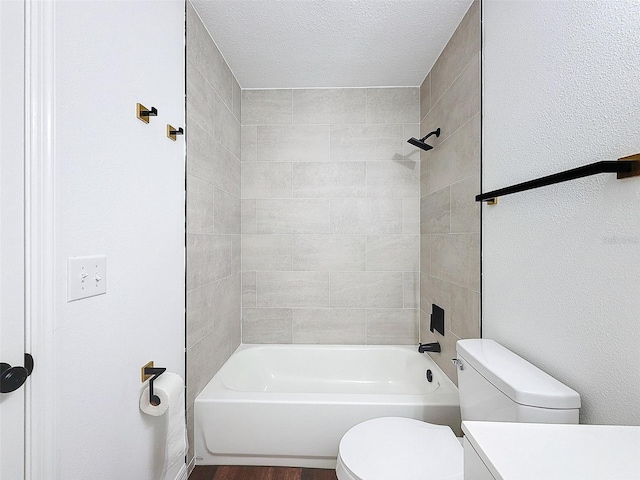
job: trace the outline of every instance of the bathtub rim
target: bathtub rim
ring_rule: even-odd
[[[244,391],[228,389],[221,378],[227,365],[237,354],[250,349],[271,349],[302,350],[306,348],[318,348],[322,350],[328,350],[337,348],[348,350],[383,350],[391,348],[398,349],[420,355],[412,345],[368,345],[336,344],[240,344],[232,354],[225,362],[194,400],[194,408],[197,403],[216,403],[232,401],[243,403],[259,402],[263,403],[282,403],[299,404],[314,403],[343,404],[348,397],[357,397],[356,403],[368,404],[403,405],[414,404],[422,406],[431,405],[442,406],[455,404],[459,406],[459,395],[457,387],[429,355],[423,354],[428,366],[433,372],[439,383],[438,387],[434,392],[412,394],[408,393],[361,393],[345,392],[341,393],[309,392]]]

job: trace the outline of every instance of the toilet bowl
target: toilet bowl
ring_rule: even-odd
[[[462,420],[545,423],[578,423],[580,396],[576,392],[494,341],[486,339],[466,339],[457,341],[456,348],[458,356],[456,360]],[[408,418],[384,417],[363,422],[347,431],[340,442],[336,470],[338,480],[463,480],[463,448],[449,427],[431,424]]]
[[[463,448],[449,427],[430,424],[413,419],[394,417],[384,417],[363,422],[350,429],[343,437],[340,443],[336,471],[338,480],[463,480]]]

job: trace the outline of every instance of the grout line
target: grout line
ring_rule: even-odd
[[[401,86],[395,85],[393,86],[361,86],[353,87],[349,86],[337,87],[326,86],[308,87],[250,87],[242,88],[242,90],[252,91],[269,90],[267,91],[278,90],[357,90],[380,89],[409,89],[420,88],[420,85],[407,85]]]

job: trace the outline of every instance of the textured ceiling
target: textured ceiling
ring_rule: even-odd
[[[472,0],[192,0],[193,4],[243,88],[361,87],[366,86],[419,86],[470,6]]]

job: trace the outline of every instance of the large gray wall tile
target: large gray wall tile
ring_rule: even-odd
[[[214,282],[192,290],[187,291],[187,348],[190,348],[205,337],[214,330],[215,289],[216,283]]]
[[[259,125],[257,129],[257,161],[266,161],[307,162],[322,162],[329,161],[330,143],[330,127],[326,125]]]
[[[420,198],[416,197],[411,198],[402,198],[403,204],[402,203],[403,212],[403,228],[402,232],[406,234],[411,234],[420,233]]]
[[[232,238],[228,235],[219,235],[187,234],[187,290],[200,287],[206,284],[235,273],[232,255]]]
[[[434,146],[441,143],[480,111],[480,86],[479,82],[480,74],[480,57],[478,52],[447,91],[433,107],[421,125],[421,131],[423,135],[437,128],[441,128],[440,138],[430,137]]]
[[[403,308],[403,274],[399,272],[333,272],[331,276],[331,306],[335,308]]]
[[[478,174],[451,185],[451,233],[479,233],[480,229],[480,202],[475,202],[475,196],[480,193],[480,175]]]
[[[190,93],[187,97],[187,112],[188,116],[217,140],[235,156],[240,158],[240,125],[229,108],[218,94],[206,81],[199,71],[187,64],[187,88]]]
[[[421,195],[427,195],[480,172],[480,115],[477,114],[435,149],[430,151],[422,164],[424,168],[421,171]]]
[[[241,341],[241,323],[239,320],[241,317],[241,275],[239,272],[216,281],[214,291],[214,330],[216,334],[228,339],[235,350]]]
[[[418,197],[420,193],[419,163],[412,161],[392,161],[390,162],[367,162],[366,167],[367,196],[372,197]]]
[[[287,308],[243,308],[243,326],[242,337],[243,343],[252,344],[285,344],[292,343],[292,310]]]
[[[402,233],[402,198],[380,198],[339,198],[331,200],[331,232],[347,234],[369,234]]]
[[[319,344],[365,344],[365,315],[364,310],[358,309],[293,309],[293,343]]]
[[[403,124],[381,124],[379,125],[331,125],[330,130],[331,141],[330,146],[331,161],[389,161],[402,156],[404,139],[403,134]]]
[[[431,249],[432,235],[421,234],[420,239],[420,272],[430,273],[431,268],[430,257],[431,253]]]
[[[292,197],[301,197],[328,198],[335,197],[354,197],[365,196],[367,177],[367,170],[364,162],[324,162],[320,163],[293,163]]]
[[[256,271],[251,272],[246,270],[242,272],[242,307],[257,307],[257,301],[256,294],[257,296],[256,283]]]
[[[441,190],[428,195],[421,198],[421,205],[420,209],[421,221],[421,234],[443,234],[450,233],[450,219],[451,215],[450,200],[450,188],[446,187]]]
[[[451,323],[451,329],[460,339],[469,338],[480,338],[480,293],[467,288],[456,285],[452,285],[451,292],[451,302],[452,306]]]
[[[241,234],[234,234],[226,236],[230,237],[232,248],[232,273],[236,273],[241,271]]]
[[[365,235],[337,235],[331,234],[329,235],[295,235],[293,241],[293,270],[310,271],[356,271],[365,269]]]
[[[189,116],[188,121],[187,146],[187,173],[230,193],[240,197],[240,162],[236,157],[197,124],[191,121]]]
[[[290,198],[292,195],[292,164],[289,162],[243,162],[241,175],[242,193],[243,199],[274,198]]]
[[[188,123],[190,128],[192,123],[195,122],[202,128],[206,130],[210,135],[214,136],[214,111],[216,99],[216,94],[212,87],[207,83],[204,77],[191,62],[187,62],[187,114],[192,121]]]
[[[419,310],[415,309],[366,309],[366,344],[384,344],[399,345],[403,344],[414,345],[418,343],[419,337]]]
[[[269,124],[292,124],[292,91],[287,89],[276,89],[274,90],[242,90],[242,111],[241,113],[243,125]]]
[[[214,231],[214,187],[211,185],[191,175],[187,175],[187,233],[207,233],[212,234]]]
[[[244,271],[292,271],[292,235],[256,235],[246,234],[242,236],[242,267]]]
[[[257,233],[330,233],[330,201],[326,199],[282,199],[276,200],[262,199],[257,201],[256,215],[257,219]]]
[[[257,306],[262,307],[274,307],[278,308],[287,307],[293,308],[325,307],[329,307],[329,274],[325,272],[257,272]]]
[[[257,233],[257,201],[254,199],[241,199],[241,228],[242,234],[252,234]]]
[[[219,234],[241,234],[241,203],[240,198],[216,187],[214,190],[214,233]]]
[[[217,94],[214,99],[214,137],[238,159],[241,157],[241,133],[240,124],[231,111],[231,107],[224,104]]]
[[[431,261],[431,274],[452,283],[467,287],[479,292],[480,273],[479,234],[452,234],[450,235],[435,235],[432,242]]]
[[[257,126],[241,126],[241,162],[253,162],[257,161]]]
[[[188,374],[187,381],[186,396],[187,404],[192,404],[197,396],[203,389],[232,353],[238,347],[232,344],[229,339],[219,335],[214,331],[187,350],[187,370]]]
[[[345,89],[301,89],[293,90],[293,124],[354,124],[366,122],[366,100],[367,96],[366,89],[353,88]]]
[[[419,271],[419,251],[420,235],[399,235],[366,235],[366,269],[369,271]]]
[[[400,88],[371,88],[367,89],[367,123],[418,123],[420,120],[419,87],[402,87]]]

